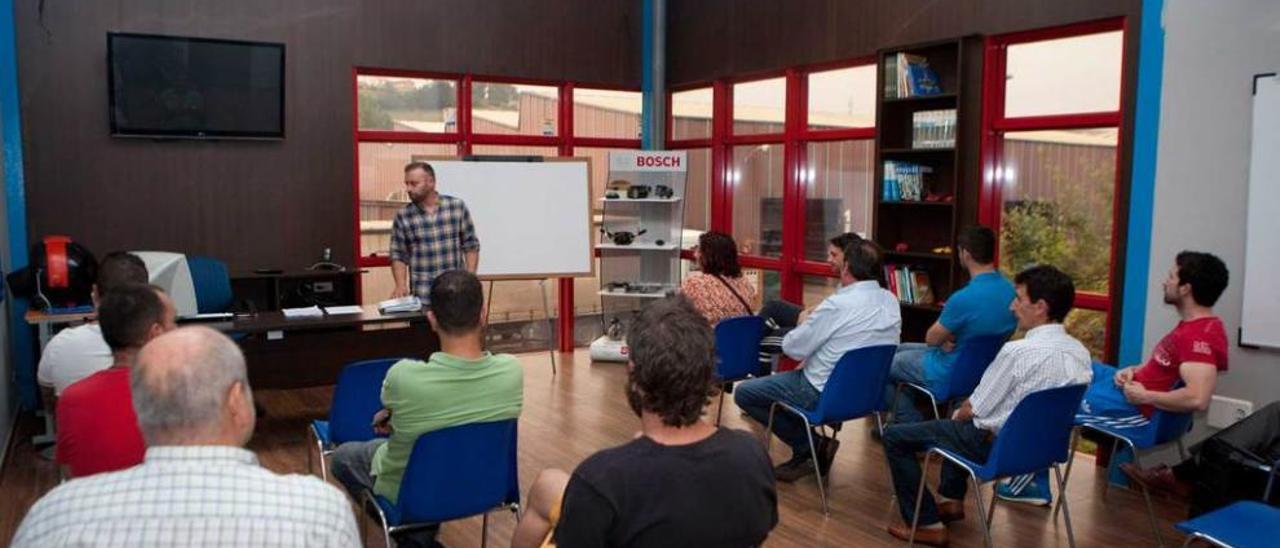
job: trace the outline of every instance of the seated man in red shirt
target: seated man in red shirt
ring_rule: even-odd
[[[1163,284],[1163,301],[1175,307],[1180,317],[1178,325],[1157,344],[1149,361],[1142,365],[1121,369],[1094,363],[1093,379],[1077,416],[1077,422],[1102,425],[1114,428],[1139,428],[1147,425],[1154,409],[1180,413],[1204,411],[1208,408],[1217,383],[1217,375],[1228,368],[1227,337],[1223,323],[1211,309],[1229,284],[1229,273],[1221,259],[1209,253],[1184,251],[1179,253]],[[997,496],[1005,500],[1047,506],[1051,501],[1047,470],[1038,474],[1015,477],[997,488]]]
[[[115,289],[104,296],[98,306],[98,319],[103,338],[113,352],[113,365],[71,385],[63,392],[57,403],[57,462],[64,466],[69,476],[78,477],[132,467],[143,462],[145,447],[132,403],[130,384],[130,368],[137,353],[145,343],[165,332],[174,329],[176,312],[172,300],[157,287],[143,284],[130,284]]]

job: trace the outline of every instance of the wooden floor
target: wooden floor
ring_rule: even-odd
[[[547,353],[520,356],[526,369],[524,410],[520,422],[520,477],[524,493],[539,470],[552,466],[568,470],[594,451],[626,442],[637,433],[638,423],[625,402],[622,389],[626,370],[619,364],[591,363],[584,350],[572,355],[560,355],[558,376],[551,375]],[[769,538],[767,546],[904,546],[884,532],[891,494],[881,447],[868,436],[865,420],[848,426],[838,435],[843,444],[832,469],[831,516],[822,516],[816,484],[812,478],[793,484],[778,484],[780,522]],[[1067,492],[1079,546],[1154,546],[1140,493],[1113,488],[1105,499],[1091,457],[1079,457]],[[265,466],[280,473],[306,473],[308,444],[305,424],[326,414],[331,388],[254,392],[268,414],[260,419],[251,446]],[[37,426],[34,419],[23,420],[0,478],[0,539],[7,543],[32,502],[57,483],[56,466],[34,454],[28,435]],[[1066,534],[1052,523],[1048,509],[999,504],[992,533],[998,546],[1067,546]],[[478,546],[481,522],[479,517],[445,524],[440,540],[448,546]],[[972,496],[967,498],[967,520],[951,525],[952,546],[981,546],[983,541]],[[1182,537],[1171,526],[1184,517],[1185,510],[1175,503],[1156,498],[1157,511],[1167,543],[1181,543]],[[514,524],[512,516],[495,513],[490,518],[489,541],[492,546],[507,546]],[[760,431],[733,406],[729,397],[723,415],[726,426]],[[788,456],[784,445],[775,442],[773,457],[777,463]],[[381,538],[371,524],[369,546],[382,546]],[[714,416],[714,401],[708,411]]]

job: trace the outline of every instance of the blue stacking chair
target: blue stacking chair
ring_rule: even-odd
[[[715,326],[715,342],[717,375],[722,382],[733,382],[746,379],[753,375],[759,367],[759,346],[765,331],[765,323],[763,318],[756,316],[742,316],[724,319]],[[720,425],[725,391],[721,391],[717,410],[716,425]]]
[[[1008,336],[1008,334],[975,337],[965,342],[958,350],[959,354],[953,366],[949,382],[945,389],[936,393],[923,384],[911,383],[898,383],[893,401],[897,401],[898,395],[905,386],[927,395],[936,420],[941,418],[938,411],[938,402],[947,403],[948,411],[954,401],[967,398],[977,386],[986,370],[1002,347]]]
[[[379,436],[372,429],[372,419],[375,413],[382,409],[381,390],[384,379],[391,366],[403,358],[383,358],[356,362],[346,365],[340,373],[334,392],[328,420],[313,420],[309,429],[316,443],[316,452],[320,458],[322,477],[327,480],[327,465],[326,458],[339,444],[351,441],[367,441]],[[308,450],[308,471],[312,470],[312,452]]]
[[[1194,540],[1199,539],[1224,548],[1259,548],[1276,546],[1280,538],[1280,509],[1257,501],[1239,501],[1230,505],[1177,524],[1176,528],[1189,535],[1182,547],[1189,546]]]
[[[824,482],[813,437],[813,427],[832,425],[873,415],[876,419],[878,431],[883,434],[883,425],[880,414],[885,408],[884,389],[897,345],[879,345],[852,350],[844,354],[835,366],[813,410],[801,409],[781,401],[774,402],[770,408],[768,424],[764,433],[767,447],[771,448],[773,419],[776,411],[780,410],[799,416],[804,422],[812,457],[814,461],[820,495],[824,514],[830,514]]]
[[[1193,413],[1175,413],[1156,409],[1145,426],[1130,428],[1118,428],[1096,424],[1087,424],[1081,421],[1074,422],[1081,429],[1094,431],[1112,438],[1112,464],[1120,443],[1124,443],[1133,455],[1135,465],[1142,467],[1139,452],[1172,443],[1176,444],[1181,460],[1188,458],[1181,438],[1193,427]],[[1138,485],[1143,495],[1151,528],[1159,546],[1164,546],[1150,495],[1144,485]],[[1055,517],[1061,506],[1065,491],[1061,491],[1054,511]],[[1108,491],[1110,483],[1110,471],[1113,466],[1108,466],[1108,479],[1104,483],[1104,497]],[[1068,463],[1065,474],[1069,479],[1073,458]],[[1180,382],[1174,385],[1175,389],[1183,386]],[[1072,444],[1073,457],[1075,444],[1073,437]]]
[[[487,521],[489,510],[506,507],[519,516],[519,488],[517,466],[517,420],[509,420],[461,425],[422,434],[415,443],[404,474],[396,504],[367,489],[362,504],[367,508],[371,505],[378,513],[387,546],[391,546],[391,533],[427,527],[447,521],[483,513],[482,546],[487,542]],[[366,538],[366,528],[362,526],[362,539]]]
[[[1033,392],[1020,401],[1001,429],[985,463],[978,464],[944,448],[934,447],[927,451],[922,468],[927,469],[930,459],[935,454],[965,470],[971,478],[978,509],[983,523],[986,547],[990,548],[993,544],[990,529],[996,498],[993,494],[989,509],[984,504],[980,485],[999,479],[1053,468],[1060,489],[1066,485],[1058,465],[1071,457],[1069,445],[1073,430],[1073,418],[1089,385],[1078,384]],[[912,523],[910,542],[913,545],[927,475],[922,473]],[[1075,546],[1067,504],[1063,499],[1062,508],[1070,546]]]
[[[196,296],[198,313],[204,314],[226,312],[230,311],[233,303],[233,297],[228,270],[224,262],[216,259],[200,256],[187,256],[186,259],[192,280]]]

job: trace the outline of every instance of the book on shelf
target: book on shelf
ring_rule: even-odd
[[[904,98],[937,95],[942,93],[937,73],[929,67],[926,57],[904,53],[897,53],[886,58],[884,80],[886,98]]]
[[[935,299],[930,282],[929,273],[923,269],[887,263],[884,267],[884,276],[888,286],[888,290],[896,296],[900,302],[909,304],[932,305]]]
[[[896,202],[901,201],[921,201],[925,193],[924,175],[932,173],[931,167],[909,162],[888,160],[884,162],[882,186],[882,201]]]
[[[951,148],[955,146],[956,128],[956,109],[951,109],[914,112],[912,118],[912,147],[920,149],[939,148]]]

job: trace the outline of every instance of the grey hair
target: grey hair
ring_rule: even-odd
[[[244,386],[246,397],[251,399],[244,356],[238,346],[223,334],[206,327],[189,327],[176,330],[154,340],[141,350],[131,374],[132,398],[140,429],[148,446],[172,444],[192,437],[217,431],[220,427],[219,419],[231,386],[238,381]]]

